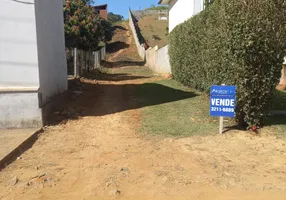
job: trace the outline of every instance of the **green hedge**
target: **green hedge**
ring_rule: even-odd
[[[211,85],[218,84],[236,85],[238,89],[237,106],[236,115],[238,122],[242,125],[255,126],[263,124],[263,120],[267,111],[274,89],[279,80],[283,58],[286,54],[286,2],[282,0],[216,0],[205,9],[204,11],[178,26],[171,32],[169,54],[174,78],[185,85],[193,87],[200,90],[208,92]]]

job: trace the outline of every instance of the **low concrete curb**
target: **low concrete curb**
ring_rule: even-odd
[[[22,142],[22,143],[12,150],[5,156],[0,160],[0,172],[7,166],[17,159],[19,156],[27,150],[30,149],[35,142],[38,138],[39,134],[43,132],[43,130],[42,128],[40,129],[34,133],[32,135]]]

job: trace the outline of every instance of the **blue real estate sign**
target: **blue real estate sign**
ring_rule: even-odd
[[[210,94],[210,116],[227,117],[232,117],[232,119],[235,115],[236,86],[215,86],[215,85],[211,87]]]

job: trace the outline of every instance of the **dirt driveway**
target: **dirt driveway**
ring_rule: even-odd
[[[138,77],[131,74],[124,76],[117,74],[114,68],[114,74],[107,79],[98,81],[90,80],[83,80],[83,85],[79,85],[83,93],[75,98],[71,98],[65,105],[71,115],[75,114],[79,118],[46,128],[35,144],[18,159],[0,173],[0,200],[7,200],[53,200],[57,199],[66,200],[128,199],[171,199],[230,200],[234,199],[265,200],[273,199],[278,200],[286,199],[286,142],[271,136],[263,136],[259,137],[237,132],[214,136],[183,138],[165,138],[140,134],[136,131],[141,122],[140,108],[136,106],[136,99],[134,99],[132,84],[140,84],[158,79],[158,77]],[[144,66],[120,66],[127,68],[141,68]]]

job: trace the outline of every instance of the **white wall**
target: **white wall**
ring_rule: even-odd
[[[203,10],[203,0],[172,0],[170,1],[169,10],[169,32],[171,32],[177,25],[182,23],[191,17]]]
[[[67,71],[66,56],[65,47],[64,30],[63,7],[63,2],[59,0],[35,0],[36,25],[37,29],[38,52],[39,68],[40,88],[40,92],[42,96],[42,104],[47,103],[54,96],[67,90]]]
[[[167,44],[165,47],[160,48],[157,52],[157,65],[156,63],[157,68],[156,71],[159,72],[163,73],[167,73],[171,74],[171,68],[170,64],[168,51],[169,47]]]
[[[136,29],[133,21],[132,15],[130,9],[129,12],[129,24],[131,31],[132,31],[135,42],[139,56],[144,60],[145,60],[145,51],[144,44],[140,44],[139,39],[137,35]]]
[[[30,127],[28,128],[37,127],[42,127],[42,115],[41,110],[38,105],[38,93],[27,93],[0,93],[0,128],[17,128]]]
[[[37,45],[36,34],[35,15],[34,0],[24,0],[29,4],[24,4],[9,0],[1,0],[0,11],[0,88],[17,88],[28,87],[39,88],[38,62]]]
[[[169,60],[168,49],[168,45],[158,50],[158,46],[145,50],[144,45],[140,43],[135,27],[135,25],[132,17],[131,10],[129,13],[129,24],[134,37],[135,42],[137,47],[138,53],[142,59],[146,62],[147,66],[153,70],[154,71],[161,74],[171,74],[171,69]]]
[[[155,72],[161,74],[171,74],[171,68],[169,60],[168,47],[168,45],[166,45],[166,46],[159,49],[158,48],[157,46],[153,48],[149,48],[146,52],[146,64]]]

